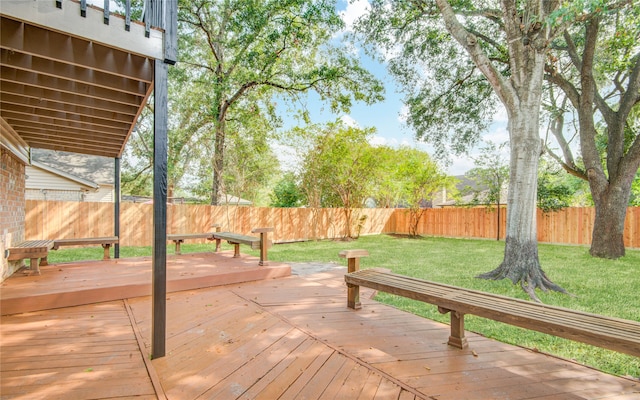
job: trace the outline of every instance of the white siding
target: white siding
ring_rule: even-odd
[[[113,202],[114,197],[113,190],[114,190],[112,186],[105,186],[100,187],[97,191],[93,191],[87,192],[84,201],[91,202]]]
[[[61,176],[33,166],[26,166],[25,198],[28,200],[71,201],[106,202],[113,202],[114,197],[112,185],[103,185],[97,190]]]
[[[25,189],[25,200],[37,200],[60,201],[83,201],[83,192],[79,191],[68,190],[38,189]]]
[[[26,166],[26,173],[27,177],[25,183],[26,189],[39,189],[73,191],[87,190],[91,188],[74,181],[41,169],[30,166]]]

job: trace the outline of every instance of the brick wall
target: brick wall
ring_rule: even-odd
[[[5,255],[5,249],[23,240],[24,240],[25,206],[25,166],[22,161],[16,157],[4,147],[0,146],[0,252],[1,267],[0,282],[10,275],[22,265],[22,261],[12,262],[7,262]]]

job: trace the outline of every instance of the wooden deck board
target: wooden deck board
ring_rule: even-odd
[[[0,356],[2,360],[0,367],[1,382],[0,389],[3,399],[78,399],[105,398],[121,396],[156,396],[148,375],[130,323],[122,302],[115,302],[110,304],[93,305],[0,317],[1,337]]]
[[[626,400],[640,398],[640,382],[612,376],[566,361],[470,334],[470,349],[460,350],[447,346],[448,326],[388,307],[362,296],[365,309],[356,312],[346,307],[346,288],[340,283],[342,270],[320,274],[173,292],[167,295],[167,356],[149,362],[159,384],[154,388],[143,358],[149,355],[151,331],[151,298],[146,296],[117,301],[5,316],[0,319],[1,392],[4,399],[123,397],[141,399],[161,398],[186,400],[197,399],[346,399],[379,400],[524,398],[541,400],[602,398]]]

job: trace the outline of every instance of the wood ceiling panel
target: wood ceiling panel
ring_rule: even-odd
[[[137,96],[106,88],[76,82],[44,75],[29,71],[22,70],[3,65],[0,68],[0,75],[3,79],[1,80],[41,88],[50,89],[72,94],[80,94],[88,97],[117,102],[127,105],[138,105],[142,96]]]
[[[137,115],[139,104],[131,105],[99,99],[77,94],[72,94],[60,91],[19,84],[13,82],[3,81],[0,77],[0,93],[12,94],[28,98],[45,101],[49,101],[70,106],[79,106],[86,107],[100,111],[110,112],[128,115],[134,117]]]
[[[8,18],[2,17],[0,31],[0,47],[11,50],[62,62],[124,77],[151,83],[153,79],[153,72],[152,63],[147,58],[120,51],[92,42],[51,31]]]
[[[2,112],[4,119],[13,126],[22,124],[38,126],[45,129],[49,129],[63,131],[67,129],[72,130],[114,135],[123,135],[126,131],[79,122],[38,116],[18,113],[6,110],[3,110]],[[18,129],[15,130],[20,133]]]
[[[39,119],[44,118],[53,120],[53,123],[59,125],[61,121],[68,121],[69,123],[80,124],[85,124],[100,129],[113,130],[114,134],[120,131],[127,131],[130,126],[132,121],[125,122],[119,121],[121,122],[100,118],[92,117],[87,115],[53,111],[41,108],[31,107],[14,106],[12,107],[3,108],[3,113],[9,118],[18,118],[14,115],[18,114],[38,117]]]
[[[130,125],[134,116],[130,115],[113,112],[75,105],[71,105],[63,103],[30,97],[15,95],[10,93],[0,92],[0,108],[9,110],[16,109],[28,109],[26,108],[40,109],[48,111],[55,111],[84,116],[88,116],[98,118],[109,121],[124,123]]]
[[[86,132],[88,131],[71,131],[67,130],[63,131],[58,131],[54,129],[46,129],[36,126],[22,126],[18,124],[16,125],[23,134],[32,137],[37,137],[44,140],[48,136],[59,138],[62,137],[71,137],[83,140],[91,142],[91,141],[103,143],[106,142],[120,142],[125,138],[122,136],[108,135]]]
[[[5,66],[10,66],[17,69],[55,78],[60,78],[83,84],[87,84],[112,90],[120,91],[138,96],[145,96],[149,83],[137,80],[119,77],[119,76],[63,63],[5,49],[0,49],[0,65]]]
[[[74,136],[74,141],[78,142],[73,144],[78,144],[88,149],[96,150],[113,151],[118,150],[118,143],[113,141],[101,142],[96,139],[87,139],[76,136]],[[37,143],[47,143],[62,146],[68,145],[68,141],[66,137],[60,137],[52,135],[38,135],[29,133],[24,135],[32,142]]]
[[[115,157],[119,157],[152,90],[153,72],[153,60],[76,37],[34,26],[2,15],[0,31],[0,114],[30,147]]]

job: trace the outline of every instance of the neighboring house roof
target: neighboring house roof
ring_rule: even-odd
[[[98,189],[100,186],[98,183],[76,176],[41,163],[36,161],[32,161],[31,166],[37,168],[44,170],[51,173],[62,177],[77,183],[84,186],[94,189]],[[27,187],[29,181],[27,178]]]
[[[436,208],[441,207],[455,206],[459,205],[472,204],[475,198],[479,195],[480,199],[489,190],[486,185],[482,185],[465,175],[460,175],[453,178],[457,179],[456,188],[459,193],[458,199],[452,199],[447,196],[446,189],[443,189],[441,193],[437,194],[432,202],[432,206]],[[502,203],[503,202],[506,197],[506,191],[504,188],[501,194]],[[471,193],[468,192],[470,188]]]
[[[100,185],[114,185],[114,178],[115,172],[114,159],[106,157],[86,155],[82,154],[31,148],[31,159],[33,165],[43,166],[55,170],[57,174],[64,174]]]

